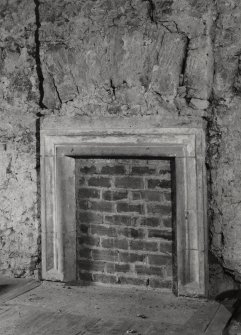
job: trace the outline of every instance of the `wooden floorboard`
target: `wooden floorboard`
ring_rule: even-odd
[[[59,283],[41,283],[30,280],[14,280],[0,281],[0,314],[0,335],[125,335],[129,334],[152,335],[220,335],[232,313],[230,309],[218,302],[184,298],[177,298],[170,294],[162,294],[151,291],[133,290],[97,287],[91,288],[69,287]],[[37,288],[30,292],[33,288]]]
[[[228,310],[224,305],[220,305],[218,310],[211,322],[206,330],[205,335],[223,335],[223,330],[229,321],[232,315],[231,311]]]
[[[41,282],[36,280],[30,279],[22,279],[0,277],[0,304],[6,303],[6,302],[15,298],[37,287],[41,284]]]

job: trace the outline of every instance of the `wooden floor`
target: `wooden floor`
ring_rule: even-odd
[[[146,289],[94,286],[79,287],[75,286],[69,286],[61,283],[41,282],[18,280],[14,283],[9,280],[9,288],[7,281],[0,280],[0,335],[121,335],[128,334],[151,335],[174,335],[178,334],[193,335],[204,334],[211,335],[220,334],[231,314],[224,306],[218,303],[199,299],[177,298],[172,293],[153,291]]]

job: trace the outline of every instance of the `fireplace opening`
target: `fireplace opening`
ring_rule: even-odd
[[[135,285],[163,289],[175,289],[176,274],[175,259],[176,255],[175,236],[175,163],[174,158],[140,157],[103,157],[75,157],[76,234],[76,265],[77,281],[88,283],[98,283],[122,285]]]

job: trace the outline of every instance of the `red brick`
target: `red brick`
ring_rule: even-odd
[[[98,237],[86,235],[81,235],[81,236],[77,238],[78,244],[80,246],[84,245],[95,246],[99,246],[100,244],[100,238]]]
[[[165,169],[161,168],[159,169],[158,170],[158,174],[163,175],[170,175],[171,174],[171,170],[169,169]]]
[[[163,196],[162,192],[156,191],[150,191],[146,190],[145,193],[145,200],[148,201],[161,201],[163,200]]]
[[[122,276],[118,276],[118,283],[126,285],[135,285],[142,286],[146,285],[146,279],[144,278],[127,277]]]
[[[136,204],[122,203],[118,203],[117,206],[117,212],[135,212],[141,214],[145,213],[144,212],[144,206],[141,204]]]
[[[112,212],[114,209],[114,204],[111,203],[106,201],[97,201],[82,199],[84,200],[79,200],[77,203],[77,205],[80,210],[87,210],[103,212]]]
[[[160,226],[160,221],[159,217],[143,217],[145,218],[141,218],[141,226],[156,227]]]
[[[89,272],[96,271],[104,271],[106,263],[101,261],[82,260],[81,259],[80,261],[79,259],[78,264],[80,271],[83,270],[85,270]]]
[[[93,249],[92,252],[92,258],[95,260],[111,261],[114,262],[118,260],[118,252],[116,250],[106,249]]]
[[[129,263],[139,262],[143,262],[147,256],[144,254],[133,253],[127,252],[120,252],[119,255],[119,260],[120,262]]]
[[[105,223],[109,223],[110,224],[127,226],[131,225],[131,217],[127,215],[105,215]]]
[[[106,263],[106,272],[109,273],[121,272],[125,273],[130,271],[130,265],[128,264],[109,263]]]
[[[174,246],[172,242],[160,242],[159,249],[160,252],[165,253],[170,253],[170,255],[173,251]]]
[[[173,269],[174,271],[173,266],[172,264],[170,265],[165,265],[166,275],[166,276],[171,277],[173,276]]]
[[[172,218],[170,217],[165,217],[167,218],[163,218],[162,220],[165,227],[171,228],[172,226]]]
[[[163,280],[155,278],[150,278],[149,282],[149,286],[153,288],[166,288],[171,289],[173,284],[172,280]]]
[[[171,201],[172,200],[172,196],[171,192],[167,193],[168,192],[164,193],[164,197],[166,201]]]
[[[105,177],[101,177],[99,176],[97,177],[92,177],[88,180],[88,184],[89,186],[104,187],[111,187],[111,182],[110,178]]]
[[[131,240],[130,243],[130,249],[133,250],[138,250],[143,251],[141,250],[149,251],[153,251],[153,252],[158,250],[158,247],[157,242],[152,242],[140,240]]]
[[[132,191],[131,193],[133,201],[134,200],[142,200],[143,198],[143,192],[141,191]]]
[[[94,274],[93,275],[93,281],[100,282],[108,284],[115,284],[117,283],[117,279],[116,276],[109,275],[96,273]]]
[[[172,210],[171,208],[172,207],[168,205],[164,205],[153,203],[148,203],[147,206],[147,210],[148,214],[155,214],[170,215]]]
[[[103,223],[103,214],[101,213],[96,213],[84,211],[78,211],[77,214],[77,223]]]
[[[87,233],[89,228],[87,225],[81,224],[80,227],[80,231],[83,233]]]
[[[92,234],[95,234],[100,236],[104,236],[115,237],[117,236],[117,232],[115,228],[116,227],[108,227],[101,225],[91,225],[90,230]]]
[[[90,210],[94,211],[105,212],[113,212],[114,210],[114,204],[111,203],[107,201],[89,201],[89,203],[88,205]]]
[[[88,258],[88,260],[91,256],[91,249],[87,248],[79,248],[77,257],[78,259],[81,258]]]
[[[164,278],[166,274],[165,268],[161,267],[149,267],[145,265],[140,265],[136,264],[135,266],[135,270],[137,274],[143,275],[156,276],[154,275]]]
[[[140,189],[144,188],[144,183],[142,178],[135,177],[131,177],[127,176],[128,177],[117,177],[115,181],[115,186],[118,188],[135,189]]]
[[[148,231],[148,237],[151,238],[161,238],[171,241],[173,240],[173,232],[169,230],[162,230],[156,229],[152,229]]]
[[[92,274],[88,272],[83,272],[80,270],[78,274],[78,280],[90,282],[94,279],[92,279]]]
[[[168,255],[148,255],[149,264],[152,265],[157,266],[168,265],[172,264],[172,256]]]
[[[97,173],[96,166],[82,166],[84,167],[80,167],[79,171],[81,172],[79,173],[89,174],[93,174]]]
[[[121,200],[123,199],[127,199],[128,197],[128,192],[126,191],[111,191],[107,190],[109,191],[104,191],[102,196],[104,200],[113,201]]]
[[[112,166],[103,166],[101,170],[102,175],[103,174],[112,175],[118,175],[125,174],[126,170],[125,172],[125,167],[122,165],[116,165]]]
[[[85,184],[85,178],[84,177],[80,177],[79,179],[78,177],[77,184],[79,186],[81,186]]]
[[[170,180],[166,180],[152,179],[148,179],[148,187],[149,189],[162,188],[171,188],[171,182]]]
[[[118,230],[119,234],[121,234],[127,237],[132,238],[143,238],[145,237],[145,233],[144,230],[140,229],[131,228],[127,227],[123,227]]]
[[[80,188],[78,191],[77,197],[80,198],[100,198],[100,190],[93,188]]]
[[[141,191],[132,191],[132,199],[134,200],[138,200],[155,201],[159,201],[163,200],[163,196],[162,192],[154,190],[143,190]]]
[[[137,175],[146,175],[146,174],[150,175],[155,174],[156,170],[154,167],[144,166],[133,166],[132,169],[132,174]]]
[[[89,201],[87,200],[79,200],[78,199],[77,204],[78,209],[83,210],[88,210],[89,208]]]
[[[106,238],[108,239],[102,239],[102,240],[101,244],[103,248],[108,248],[125,249],[123,250],[128,249],[128,243],[127,239],[112,239]]]

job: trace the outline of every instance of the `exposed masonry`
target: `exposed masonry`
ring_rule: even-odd
[[[138,115],[161,114],[164,121],[171,118],[181,125],[198,122],[208,119],[208,138],[209,148],[207,160],[210,179],[209,224],[210,230],[211,272],[214,291],[232,288],[232,282],[222,271],[223,267],[240,283],[240,189],[240,114],[240,61],[241,47],[240,43],[241,5],[238,1],[227,0],[223,1],[111,1],[40,1],[0,1],[1,22],[0,61],[1,80],[0,85],[1,119],[0,141],[7,144],[1,152],[0,178],[1,188],[0,208],[1,218],[1,235],[0,246],[1,272],[13,276],[28,276],[37,275],[40,258],[40,214],[38,208],[40,197],[36,186],[39,164],[36,158],[39,149],[36,140],[36,119],[40,116],[49,114],[76,115]],[[160,50],[165,57],[170,63],[162,61]],[[183,37],[177,44],[176,37]],[[60,109],[59,97],[63,103]]]
[[[80,61],[75,49],[79,45],[72,46],[72,35],[69,41],[57,38],[56,43],[48,48],[51,32],[47,28],[55,15],[50,1],[44,1],[40,8],[40,18],[42,26],[38,25],[40,34],[39,43],[41,43],[43,53],[42,57],[43,91],[44,89],[43,103],[47,108],[65,110],[68,103],[68,113],[77,105],[79,109],[78,114],[84,114],[108,111],[109,114],[123,113],[130,114],[138,112],[142,114],[158,113],[158,109],[152,110],[156,103],[170,103],[180,114],[184,108],[190,107],[195,109],[206,110],[209,104],[210,90],[213,77],[213,61],[212,48],[209,35],[211,12],[207,14],[203,4],[203,12],[199,13],[202,18],[199,27],[195,27],[196,18],[190,18],[191,26],[184,25],[177,12],[172,19],[173,1],[167,1],[163,3],[156,3],[156,1],[145,1],[140,4],[134,4],[130,1],[123,1],[123,7],[109,4],[109,16],[113,18],[112,26],[102,11],[106,9],[106,2],[102,1],[98,5],[94,5],[90,13],[85,6],[76,3],[80,15],[93,23],[92,29],[96,34],[96,48],[98,48],[98,55],[94,50],[90,49],[93,64],[88,64],[88,59]],[[141,40],[139,45],[133,46],[131,34],[123,32],[119,19],[125,11],[124,21],[130,13],[137,17],[138,21],[127,21],[126,26],[130,25],[135,33],[141,33],[135,37]],[[80,29],[77,33],[81,42],[80,53],[90,46],[86,35]],[[90,100],[81,97],[91,84],[94,79],[97,90]],[[113,30],[113,43],[107,39],[102,41],[103,37],[101,31],[107,33]],[[127,52],[129,58],[126,64],[122,63],[122,59]],[[130,62],[137,61],[137,68],[133,67],[129,70]],[[88,71],[89,65],[96,67],[97,72]],[[66,28],[71,24],[71,16],[69,22],[65,22]],[[62,19],[57,14],[56,23]],[[92,102],[96,106],[94,111],[91,106]],[[111,60],[110,67],[105,66]],[[81,74],[87,70],[86,76]],[[99,9],[101,14],[97,15]],[[102,71],[106,68],[106,73]]]
[[[117,284],[145,285],[151,287],[168,288],[172,287],[173,266],[172,261],[173,239],[172,228],[171,173],[169,160],[121,159],[77,159],[76,164],[77,229],[77,267],[78,279],[90,281]]]

